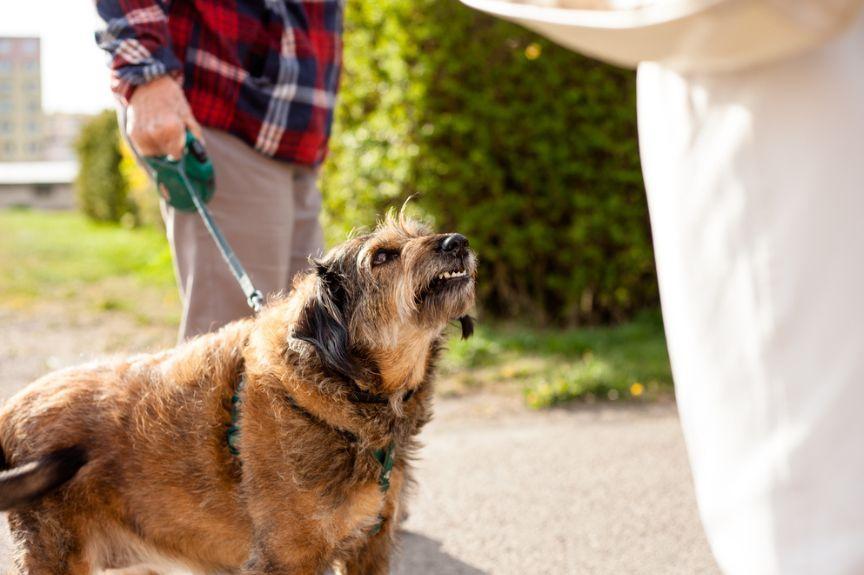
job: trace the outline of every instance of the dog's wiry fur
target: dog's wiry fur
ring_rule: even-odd
[[[6,471],[0,474],[0,505],[8,509],[20,573],[78,575],[101,569],[170,561],[202,573],[314,574],[335,563],[346,574],[386,574],[393,538],[417,446],[415,436],[430,416],[431,380],[446,324],[459,318],[466,336],[472,327],[467,314],[474,297],[475,256],[465,247],[445,252],[441,236],[403,217],[389,217],[375,232],[349,240],[315,262],[315,270],[297,279],[290,295],[270,303],[257,318],[239,321],[166,352],[59,371],[42,378],[11,399],[0,412],[0,439]],[[241,377],[245,377],[240,410],[239,457],[231,454],[226,445],[231,398]],[[395,465],[387,493],[378,486],[381,467],[373,453],[395,442]],[[466,277],[443,281],[439,275],[465,269]]]

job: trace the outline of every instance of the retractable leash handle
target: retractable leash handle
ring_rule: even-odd
[[[206,204],[212,198],[215,189],[214,180],[214,169],[201,142],[197,140],[191,132],[187,131],[185,140],[183,157],[179,159],[174,159],[167,156],[149,156],[142,158],[150,170],[158,191],[169,205],[178,210],[189,212],[195,212],[197,207],[189,190],[194,189],[201,200]],[[180,172],[186,175],[185,182]]]
[[[133,152],[147,167],[150,176],[156,184],[157,189],[169,205],[181,211],[197,211],[224,259],[247,299],[247,303],[256,314],[263,307],[264,301],[263,293],[255,288],[249,276],[215,222],[206,205],[215,193],[214,171],[204,146],[187,130],[183,158],[175,159],[164,156],[150,156],[142,158],[129,142]]]

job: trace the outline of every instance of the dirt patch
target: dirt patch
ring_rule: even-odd
[[[0,308],[0,398],[6,398],[23,386],[41,376],[54,370],[118,354],[153,351],[173,345],[176,339],[175,327],[168,325],[147,325],[122,312],[95,313],[46,304],[28,310],[10,310]]]

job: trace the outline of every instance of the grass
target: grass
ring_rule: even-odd
[[[647,313],[630,323],[621,326],[562,330],[531,330],[512,325],[481,326],[469,341],[453,340],[444,362],[444,371],[456,385],[456,390],[482,386],[510,386],[521,390],[529,406],[537,408],[555,405],[578,398],[589,401],[635,398],[654,398],[672,391],[672,380],[661,320],[658,313]]]
[[[130,229],[91,222],[79,214],[13,210],[0,212],[0,307],[23,309],[37,306],[41,301],[60,302],[64,308],[99,313],[127,313],[143,324],[175,327],[179,310],[168,245],[161,231],[150,229]],[[450,393],[461,393],[481,388],[522,392],[528,405],[537,408],[551,406],[579,398],[585,401],[656,397],[671,392],[672,382],[659,313],[643,315],[632,323],[612,327],[559,330],[536,330],[510,324],[480,324],[474,337],[465,342],[453,337],[443,363],[442,389]]]
[[[169,248],[162,232],[152,229],[126,229],[112,225],[93,223],[77,213],[50,213],[22,210],[4,210],[0,215],[0,307],[25,309],[43,302],[60,302],[67,306],[95,311],[125,311],[144,323],[163,323],[176,325],[179,312],[179,303],[174,282]]]

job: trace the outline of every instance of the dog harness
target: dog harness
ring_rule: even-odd
[[[239,423],[240,407],[242,402],[241,395],[246,383],[245,372],[240,377],[231,398],[230,416],[231,420],[226,433],[226,442],[230,453],[235,456],[239,456],[239,437],[240,427]],[[378,479],[379,490],[385,495],[389,490],[391,474],[395,463],[395,441],[391,439],[386,448],[375,449],[371,454],[381,467]],[[351,400],[360,403],[387,403],[387,398],[356,388],[351,395]],[[317,418],[301,407],[288,395],[288,401],[292,408],[301,413],[308,418],[317,420]],[[379,522],[370,530],[370,535],[376,535],[381,529],[385,518],[379,515]],[[413,396],[414,390],[409,390],[404,396],[403,401],[407,401]]]

